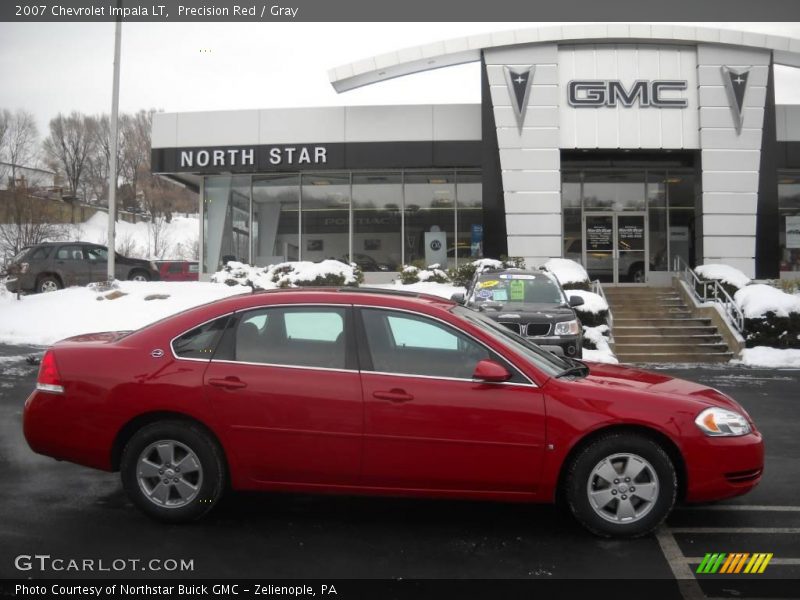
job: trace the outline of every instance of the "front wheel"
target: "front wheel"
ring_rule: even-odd
[[[670,513],[677,497],[677,478],[673,463],[660,445],[647,437],[631,433],[610,433],[595,440],[578,453],[569,463],[565,485],[566,498],[573,515],[588,529],[599,536],[636,537],[648,534],[658,527]]]
[[[60,280],[56,277],[50,275],[46,275],[39,278],[36,286],[38,293],[46,293],[54,291],[57,291],[63,287]]]
[[[148,425],[137,431],[125,446],[121,461],[121,477],[123,486],[130,499],[137,507],[150,516],[160,520],[172,522],[184,522],[198,520],[210,511],[221,497],[224,487],[226,470],[221,450],[217,444],[203,429],[192,423],[180,421],[164,421]]]
[[[133,270],[129,275],[129,280],[133,281],[142,282],[146,282],[151,280],[151,276],[148,272],[141,270]]]

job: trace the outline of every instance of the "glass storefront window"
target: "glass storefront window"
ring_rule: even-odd
[[[482,206],[482,180],[480,172],[457,172],[457,202],[457,239],[455,248],[448,248],[447,256],[449,262],[454,260],[456,265],[475,260],[483,257],[483,229]]]
[[[301,251],[302,260],[318,262],[327,258],[349,262],[350,258],[349,238],[350,230],[350,173],[305,174],[302,176],[301,207],[302,230]]]
[[[255,266],[266,266],[282,262],[299,260],[299,222],[298,218],[300,183],[299,175],[276,175],[253,177],[253,244],[252,261]]]
[[[780,172],[778,176],[779,218],[780,271],[800,271],[800,172]]]
[[[583,264],[582,247],[582,241],[583,235],[581,217],[581,172],[575,172],[565,171],[562,176],[563,233],[564,257]]]
[[[584,175],[583,198],[585,210],[607,210],[614,211],[637,210],[645,210],[645,170],[636,171],[586,171]]]
[[[669,212],[669,263],[671,269],[675,256],[680,256],[687,265],[694,266],[695,210],[697,200],[695,186],[696,182],[695,173],[670,170],[667,176],[667,193]]]
[[[214,176],[206,178],[204,189],[204,212],[203,231],[204,235],[203,258],[206,273],[214,273],[229,261],[249,262],[250,224],[250,176]]]
[[[666,271],[670,270],[668,255],[667,228],[667,175],[665,171],[648,171],[647,178],[647,190],[648,216],[649,259],[650,263],[649,267],[650,271]]]
[[[448,252],[455,247],[454,229],[455,221],[455,177],[453,171],[445,172],[406,172],[404,189],[405,193],[404,230],[405,261],[408,265],[418,261],[426,265],[439,264],[443,267],[454,266],[454,259],[448,259]]]
[[[353,174],[352,201],[353,234],[352,261],[357,263],[364,272],[385,271],[399,271],[402,261],[401,214],[402,201],[402,177],[400,173],[376,173]]]

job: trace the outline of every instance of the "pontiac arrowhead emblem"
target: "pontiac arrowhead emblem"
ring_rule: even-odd
[[[743,121],[743,116],[744,100],[749,77],[750,68],[744,69],[734,69],[726,66],[722,66],[723,81],[727,92],[737,134],[741,133]]]
[[[530,92],[530,86],[534,76],[535,66],[531,66],[519,68],[512,68],[508,66],[504,66],[504,72],[509,93],[516,116],[519,129],[522,130]]]

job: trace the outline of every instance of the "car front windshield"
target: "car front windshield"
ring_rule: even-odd
[[[550,376],[558,375],[573,365],[565,360],[541,348],[535,344],[509,330],[483,314],[474,310],[460,306],[456,306],[451,310],[455,314],[464,318],[474,325],[480,328],[493,338],[521,355],[535,367]]]
[[[503,305],[507,303],[552,304],[564,304],[566,301],[558,285],[546,275],[518,274],[504,274],[480,276],[473,289],[468,303],[474,305],[479,305],[486,302]]]

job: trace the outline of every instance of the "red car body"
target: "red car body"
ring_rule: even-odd
[[[185,261],[178,260],[174,261],[156,261],[161,281],[198,281],[199,277],[199,265],[197,261]]]
[[[637,431],[657,440],[676,465],[680,499],[693,503],[741,495],[756,486],[761,476],[764,456],[762,438],[741,406],[719,391],[691,382],[623,366],[590,363],[590,374],[582,379],[547,376],[524,357],[454,311],[455,303],[428,296],[412,297],[329,289],[306,289],[239,295],[192,309],[131,333],[105,333],[80,336],[59,342],[48,351],[54,360],[64,393],[37,390],[25,401],[24,432],[31,449],[41,454],[108,471],[119,469],[122,447],[140,426],[170,416],[193,420],[214,436],[223,450],[232,488],[240,490],[326,491],[543,502],[554,501],[569,457],[585,442],[607,431]],[[376,307],[424,315],[453,326],[496,352],[522,373],[528,382],[497,384],[464,379],[421,377],[352,369],[325,369],[178,358],[171,350],[171,340],[200,324],[224,315],[258,307],[286,305]],[[708,437],[693,422],[700,412],[715,405],[744,414],[752,432],[736,437]]]

